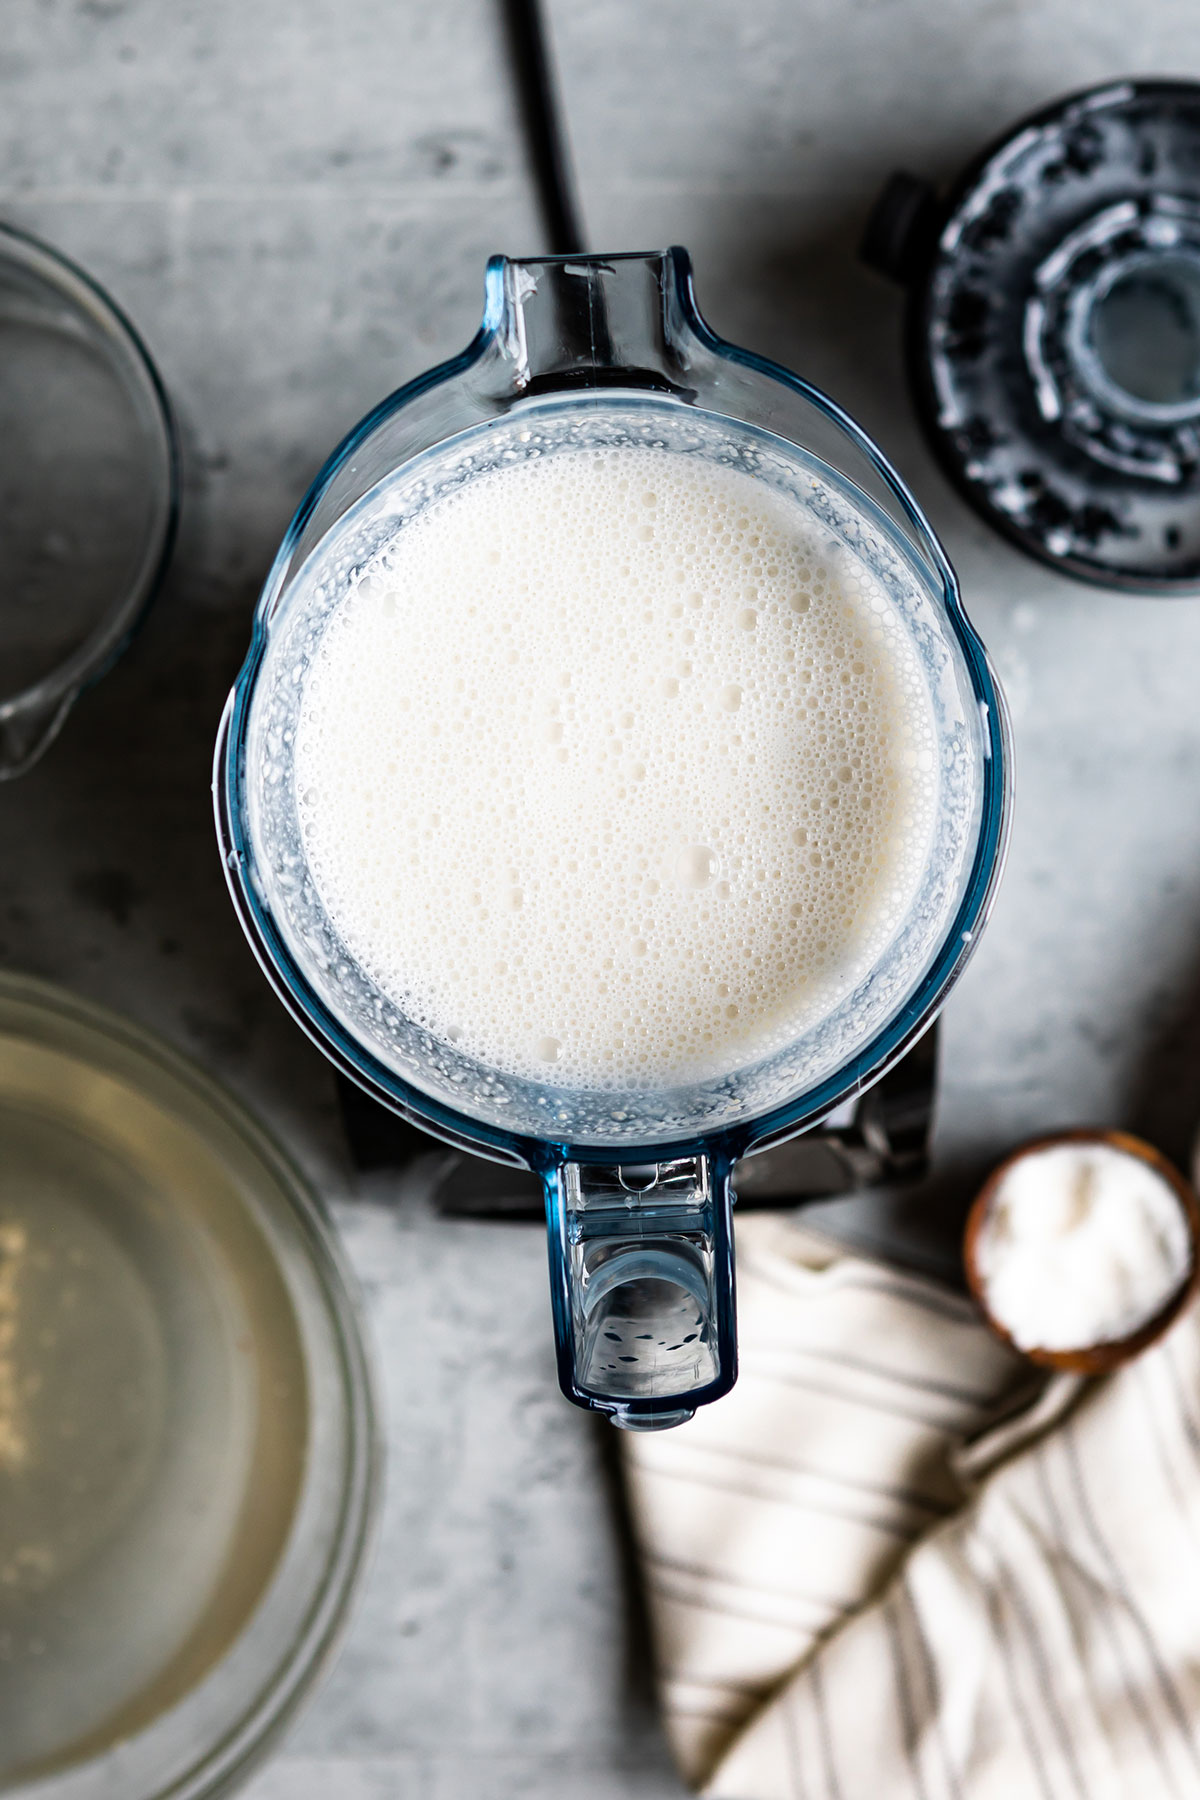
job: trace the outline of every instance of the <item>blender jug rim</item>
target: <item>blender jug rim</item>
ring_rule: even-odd
[[[508,305],[506,278],[509,269],[558,268],[604,269],[607,264],[657,263],[672,280],[683,324],[710,353],[788,388],[844,432],[870,463],[920,538],[943,589],[942,600],[959,623],[980,643],[964,610],[956,576],[933,525],[905,481],[866,430],[827,393],[782,363],[725,339],[712,329],[696,301],[693,263],[688,249],[675,243],[658,250],[606,253],[550,254],[517,259],[498,252],[487,258],[484,274],[484,307],[478,329],[463,350],[435,365],[383,396],[342,438],[325,459],[295,511],[267,575],[254,613],[249,664],[259,629],[268,620],[287,579],[288,568],[303,531],[323,495],[354,453],[388,420],[417,399],[472,369],[498,340]],[[587,390],[563,387],[563,395],[577,399]],[[683,396],[675,395],[678,404],[690,404]],[[665,404],[671,396],[660,394]]]

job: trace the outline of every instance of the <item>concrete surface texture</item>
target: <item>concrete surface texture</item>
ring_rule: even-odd
[[[194,1054],[259,1108],[330,1196],[366,1291],[382,1372],[390,1474],[377,1566],[340,1662],[316,1701],[249,1789],[255,1800],[504,1800],[665,1800],[680,1794],[655,1725],[647,1654],[617,1516],[607,1434],[560,1402],[553,1384],[542,1245],[535,1230],[439,1222],[427,1204],[428,1173],[357,1181],[346,1167],[328,1068],[275,1004],[236,928],[213,850],[207,793],[212,734],[245,644],[254,595],[295,502],[331,444],[381,394],[465,343],[475,329],[485,254],[541,248],[495,9],[487,0],[179,0],[6,0],[0,32],[0,215],[49,239],[96,273],[138,321],[160,363],[186,432],[187,490],[182,536],[170,585],[123,663],[81,703],[41,768],[0,792],[0,957],[124,1009]],[[899,367],[899,297],[855,262],[854,247],[873,193],[897,164],[943,178],[1022,112],[1072,87],[1126,73],[1200,75],[1200,11],[1188,0],[656,0],[553,0],[550,9],[590,237],[602,249],[690,246],[702,301],[716,329],[803,371],[856,412],[908,475],[944,535],[1013,702],[1020,801],[1008,875],[984,944],[948,1008],[937,1180],[915,1200],[843,1212],[847,1231],[879,1229],[923,1252],[989,1160],[1027,1132],[1087,1121],[1128,1124],[1183,1157],[1200,1108],[1200,603],[1113,598],[1056,578],[998,542],[950,493],[919,441]]]

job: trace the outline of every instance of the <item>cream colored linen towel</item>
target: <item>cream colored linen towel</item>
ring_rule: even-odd
[[[1136,1364],[1100,1383],[1059,1382],[1033,1404],[1024,1367],[990,1338],[967,1303],[936,1284],[839,1252],[781,1217],[755,1216],[738,1222],[742,1375],[732,1395],[677,1431],[628,1439],[625,1471],[657,1645],[667,1730],[684,1775],[714,1800],[1149,1800],[1200,1797],[1200,1335],[1194,1310]],[[980,1438],[980,1429],[1017,1404],[1018,1412]]]

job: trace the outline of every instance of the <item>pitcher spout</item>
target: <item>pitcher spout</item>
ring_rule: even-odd
[[[513,387],[523,396],[592,388],[647,388],[690,401],[696,396],[687,376],[698,340],[692,327],[691,266],[686,251],[675,247],[660,252],[523,259],[493,258],[487,267],[483,331],[490,332]]]

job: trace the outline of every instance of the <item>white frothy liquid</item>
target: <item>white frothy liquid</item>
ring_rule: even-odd
[[[934,719],[928,690],[904,623],[878,579],[799,501],[740,470],[679,452],[632,444],[578,448],[501,465],[432,500],[346,581],[307,674],[293,755],[305,854],[331,920],[354,958],[409,1016],[498,1071],[572,1087],[651,1090],[733,1071],[790,1042],[828,1013],[873,967],[904,918],[925,866],[937,799]]]

